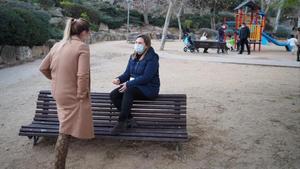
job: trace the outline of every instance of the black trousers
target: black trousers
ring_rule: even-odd
[[[296,46],[298,47],[297,54],[297,61],[300,61],[300,45]]]
[[[130,87],[132,88],[127,88],[127,90],[123,93],[119,92],[119,88],[114,89],[110,94],[110,98],[112,102],[115,106],[120,112],[119,118],[119,122],[124,122],[128,119],[130,119],[134,116],[131,115],[131,110],[133,102],[136,99],[149,99],[136,87]]]
[[[244,45],[246,45],[248,54],[250,54],[250,47],[248,41],[248,39],[241,39],[240,42],[240,52],[238,53],[242,54],[244,50]]]

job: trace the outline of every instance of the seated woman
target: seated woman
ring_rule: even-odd
[[[114,127],[111,132],[112,135],[117,135],[124,131],[129,126],[137,125],[132,115],[131,111],[133,100],[138,99],[153,99],[157,97],[159,92],[160,87],[159,70],[159,57],[151,46],[151,39],[146,35],[139,35],[136,39],[134,49],[134,53],[130,56],[127,67],[124,73],[120,76],[114,79],[112,83],[119,86],[110,93],[110,97],[112,102],[117,108],[120,112],[118,123]]]

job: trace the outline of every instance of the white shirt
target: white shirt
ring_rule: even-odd
[[[207,40],[207,37],[205,36],[201,36],[200,38],[200,42],[201,41]]]
[[[291,38],[287,40],[287,41],[289,45],[294,47],[294,45],[295,47],[298,41],[296,38]]]

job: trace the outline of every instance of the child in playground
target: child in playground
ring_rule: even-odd
[[[296,43],[297,45],[298,41],[294,36],[295,35],[290,35],[290,37],[287,41],[291,48],[291,53],[294,55],[296,53],[297,49],[295,48],[297,48]]]
[[[234,48],[235,39],[230,35],[228,35],[228,37],[226,41],[226,46],[231,50],[229,51],[233,51],[234,50],[233,46]]]

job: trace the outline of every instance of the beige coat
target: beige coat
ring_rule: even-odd
[[[89,47],[77,37],[72,37],[71,41],[67,43],[59,50],[55,51],[58,47],[58,43],[54,45],[46,57],[45,57],[40,66],[40,70],[47,78],[51,80],[51,86],[52,88],[51,93],[56,101],[58,113],[59,124],[59,132],[83,139],[94,138],[94,132],[90,98],[90,58]]]

